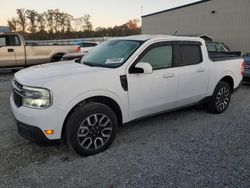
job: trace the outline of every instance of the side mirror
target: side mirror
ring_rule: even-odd
[[[144,62],[140,62],[136,64],[135,68],[137,69],[141,69],[142,70],[141,73],[147,74],[151,74],[153,72],[153,68],[152,67],[149,63]]]

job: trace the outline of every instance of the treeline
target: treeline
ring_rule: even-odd
[[[82,17],[76,18],[69,14],[61,11],[58,9],[50,9],[44,12],[40,13],[35,10],[25,9],[16,9],[17,16],[10,19],[8,19],[8,25],[12,32],[22,33],[25,39],[34,40],[64,39],[73,38],[93,37],[116,36],[126,36],[131,35],[140,34],[140,21],[137,19],[129,20],[127,23],[117,26],[105,28],[106,27],[99,27],[94,30],[90,19],[91,19],[90,15],[86,14]]]

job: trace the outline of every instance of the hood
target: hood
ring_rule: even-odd
[[[53,79],[57,79],[64,76],[67,76],[79,74],[89,74],[95,72],[105,71],[109,70],[108,68],[96,67],[92,67],[85,65],[76,63],[73,61],[66,61],[64,62],[51,63],[47,64],[39,65],[27,68],[20,71],[15,74],[15,77],[17,81],[24,85],[33,86],[41,86],[47,82],[53,80]]]

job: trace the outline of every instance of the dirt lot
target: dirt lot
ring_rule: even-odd
[[[244,85],[238,92],[234,94],[229,108],[224,114],[218,115],[209,114],[200,107],[193,107],[165,114],[131,123],[121,128],[113,145],[106,151],[95,156],[83,158],[70,151],[62,142],[51,146],[39,146],[26,140],[18,135],[15,123],[9,107],[10,81],[13,75],[9,73],[0,73],[0,187],[170,187],[250,187],[250,85]]]

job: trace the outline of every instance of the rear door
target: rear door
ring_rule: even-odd
[[[0,67],[9,67],[16,66],[16,62],[14,50],[14,47],[11,45],[9,35],[1,35],[0,38]]]
[[[147,48],[142,53],[130,68],[130,72],[127,76],[128,82],[129,108],[129,112],[131,119],[133,119],[167,110],[175,107],[177,87],[177,78],[175,74],[174,59],[173,53],[174,49],[172,42],[160,42],[151,45]],[[148,63],[152,66],[153,70],[152,74],[136,73],[133,72],[133,67],[140,62],[144,62]]]
[[[206,60],[203,58],[202,53],[201,42],[191,42],[184,41],[186,42],[177,42],[177,46],[179,53],[178,68],[176,72],[178,79],[177,102],[177,106],[182,106],[190,104],[197,102],[205,97],[207,93],[208,83],[208,66]]]

